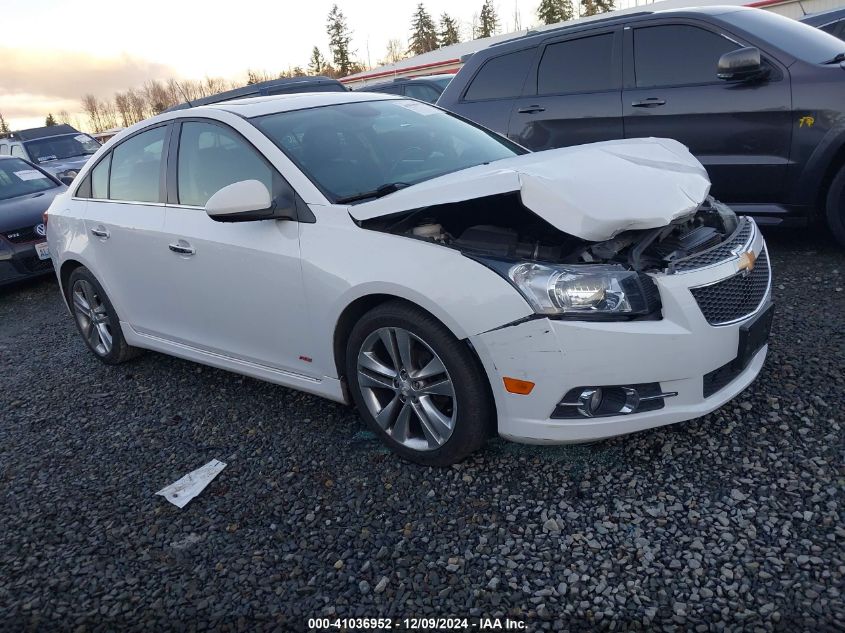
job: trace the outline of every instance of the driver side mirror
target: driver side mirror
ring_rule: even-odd
[[[717,78],[728,81],[746,81],[765,78],[768,73],[762,64],[760,52],[756,47],[746,47],[731,51],[722,55],[718,61]]]
[[[63,176],[59,178],[60,182],[67,186],[72,186],[70,185],[74,182],[74,178],[67,176]]]
[[[220,222],[238,222],[283,219],[296,219],[296,208],[293,192],[286,188],[283,194],[274,200],[265,185],[257,180],[244,180],[229,185],[221,189],[209,198],[205,206],[206,212],[211,219]]]

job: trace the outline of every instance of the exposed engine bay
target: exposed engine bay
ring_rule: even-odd
[[[624,231],[607,240],[592,242],[562,232],[524,206],[517,191],[428,207],[362,222],[362,227],[441,244],[467,253],[508,259],[567,264],[608,263],[619,264],[630,270],[645,272],[665,271],[671,273],[673,262],[718,245],[733,233],[737,226],[737,217],[729,207],[708,196],[695,213],[659,228]]]

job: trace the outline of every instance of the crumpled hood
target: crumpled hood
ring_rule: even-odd
[[[525,206],[561,231],[585,240],[598,241],[609,239],[626,230],[656,228],[693,213],[709,194],[710,183],[705,169],[683,144],[671,139],[643,138],[610,141],[532,153],[473,167],[423,182],[369,202],[351,206],[348,212],[358,221],[435,205],[518,191]]]

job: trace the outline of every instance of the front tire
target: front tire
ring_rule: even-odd
[[[845,167],[843,167],[834,178],[828,190],[826,201],[826,216],[828,225],[834,237],[841,246],[845,247]]]
[[[495,427],[495,415],[486,375],[470,349],[451,334],[446,327],[423,310],[400,301],[392,301],[379,306],[364,315],[354,327],[347,344],[346,375],[353,400],[368,426],[392,450],[409,460],[423,465],[446,466],[460,461],[483,445]]]
[[[66,289],[68,304],[71,308],[77,328],[86,344],[96,357],[105,364],[114,365],[125,362],[137,356],[142,351],[129,345],[123,336],[118,316],[101,285],[90,271],[84,267],[78,267],[70,274]]]

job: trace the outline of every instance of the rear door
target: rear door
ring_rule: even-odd
[[[164,172],[166,161],[168,126],[163,124],[133,135],[116,146],[98,162],[80,188],[89,198],[85,215],[85,227],[88,239],[87,255],[92,263],[93,273],[104,287],[119,313],[120,318],[139,330],[158,335],[166,331],[168,299],[162,297],[163,280],[167,277],[167,242],[163,233],[165,212]]]
[[[625,136],[629,138],[650,136],[673,138],[685,144],[707,169],[711,179],[713,195],[728,202],[778,202],[782,197],[788,163],[791,138],[791,97],[788,74],[778,63],[761,52],[770,72],[769,80],[753,82],[727,82],[716,78],[718,60],[722,54],[749,45],[733,35],[703,21],[674,19],[649,21],[647,25],[625,28],[627,69],[623,97]]]
[[[521,95],[527,74],[533,63],[537,52],[536,46],[491,57],[480,67],[469,82],[459,101],[451,107],[454,112],[503,135],[507,135],[511,113],[515,99]]]
[[[538,61],[529,74],[523,96],[517,100],[510,118],[509,138],[535,151],[600,141],[622,138],[624,134],[621,99],[622,77],[622,28],[595,30],[573,34],[544,42]]]

